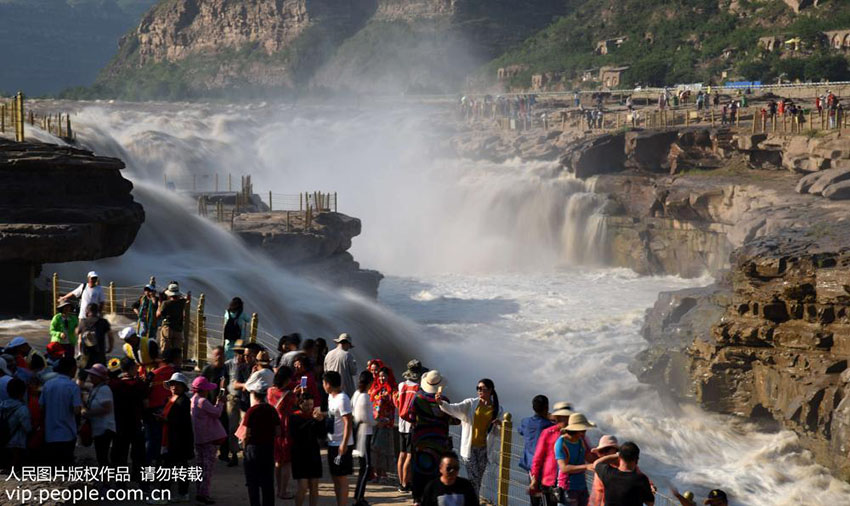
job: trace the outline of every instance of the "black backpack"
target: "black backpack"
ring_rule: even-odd
[[[234,341],[241,338],[242,330],[240,325],[238,321],[239,316],[241,316],[241,310],[234,316],[229,316],[225,324],[223,334],[225,339],[230,341]]]

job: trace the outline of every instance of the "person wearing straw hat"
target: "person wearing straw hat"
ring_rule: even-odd
[[[63,300],[57,304],[57,312],[53,317],[50,324],[50,331],[51,341],[60,344],[64,347],[66,355],[73,357],[77,342],[76,329],[79,323],[79,319],[77,315],[73,313],[73,303],[67,300]]]
[[[333,341],[338,344],[336,348],[327,353],[324,360],[324,371],[336,371],[340,376],[342,380],[342,390],[350,398],[356,389],[355,378],[358,374],[356,361],[350,350],[354,346],[352,342],[351,337],[348,333],[341,333],[338,338]]]
[[[590,451],[599,458],[617,453],[618,449],[618,441],[616,437],[612,435],[603,435],[600,439],[596,447]],[[604,486],[598,475],[595,475],[592,486],[591,495],[589,503],[592,506],[604,506],[605,502],[605,491]]]
[[[187,301],[180,289],[179,285],[176,281],[172,281],[168,284],[165,294],[169,299],[161,303],[156,313],[156,318],[161,320],[161,326],[159,332],[159,345],[162,350],[166,350],[170,348],[178,348],[185,352],[183,328],[185,313],[185,308]]]
[[[558,502],[558,495],[556,491],[558,472],[558,467],[554,451],[555,443],[560,436],[560,431],[568,425],[570,417],[573,413],[571,403],[564,401],[555,403],[551,416],[555,424],[545,429],[540,433],[531,465],[531,482],[529,486],[529,491],[532,496],[542,493],[544,502],[548,506],[555,506]]]
[[[404,380],[399,385],[394,398],[394,402],[399,414],[398,419],[399,443],[399,452],[397,464],[397,471],[399,479],[398,492],[410,492],[412,455],[411,440],[412,422],[406,418],[418,390],[422,374],[426,371],[419,360],[413,359],[407,363],[406,371],[402,375]]]
[[[86,312],[88,305],[93,303],[98,305],[99,312],[102,312],[106,299],[102,286],[99,283],[99,276],[94,270],[87,273],[87,281],[81,284],[75,289],[58,299],[59,303],[75,298],[80,300],[79,319],[81,320],[86,317]]]
[[[163,421],[162,436],[162,446],[165,450],[162,461],[170,467],[187,467],[188,463],[194,456],[194,434],[191,413],[190,400],[186,395],[189,390],[189,380],[185,375],[176,371],[165,383],[171,394],[159,418]],[[176,501],[184,502],[189,500],[189,481],[179,481],[177,485],[177,492]]]
[[[109,464],[109,452],[116,430],[113,394],[108,384],[109,376],[108,370],[105,365],[98,363],[85,371],[92,387],[81,413],[82,417],[88,420],[91,425],[92,435],[98,464],[104,466]],[[51,406],[47,406],[48,412]]]
[[[587,506],[589,499],[589,495],[585,473],[592,468],[592,463],[595,459],[590,453],[584,437],[587,430],[594,429],[596,425],[588,421],[585,415],[581,413],[574,413],[570,416],[568,425],[561,430],[561,435],[556,441],[554,449],[560,472],[557,485],[564,491],[565,498],[573,501],[576,506]]]
[[[653,488],[648,477],[638,470],[638,465],[640,450],[634,442],[626,442],[620,446],[618,452],[597,459],[590,467],[604,484],[606,504],[613,504],[629,506],[653,505],[655,500]]]
[[[439,468],[442,455],[451,450],[451,442],[449,434],[449,425],[452,418],[439,407],[441,403],[437,401],[436,396],[437,392],[441,392],[446,383],[439,370],[432,370],[423,374],[420,383],[420,388],[413,401],[410,417],[413,421],[413,429],[411,435],[411,444],[413,456],[412,473],[412,493],[414,502],[420,502],[427,484],[439,476]],[[443,401],[449,402],[444,396]]]

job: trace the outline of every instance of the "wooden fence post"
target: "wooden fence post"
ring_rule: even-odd
[[[250,325],[250,343],[256,343],[256,340],[258,328],[258,314],[253,312]]]
[[[196,370],[202,370],[206,362],[207,341],[206,337],[206,333],[204,308],[205,304],[205,296],[202,292],[199,297],[197,309],[196,334],[196,347],[195,352]]]
[[[59,298],[58,291],[58,273],[54,272],[52,278],[52,308],[53,312],[51,316],[55,315],[58,311],[58,296]]]
[[[513,430],[512,423],[512,417],[510,413],[504,413],[501,429],[501,444],[499,456],[499,474],[497,506],[507,506],[509,502],[510,471],[512,444],[512,434]]]
[[[273,192],[269,191],[269,210],[270,212],[273,211],[272,200],[272,193]]]

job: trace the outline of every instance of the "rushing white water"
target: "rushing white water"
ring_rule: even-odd
[[[733,419],[663,402],[652,388],[638,384],[625,366],[645,344],[637,333],[644,313],[661,291],[709,283],[709,279],[683,280],[672,277],[639,277],[627,270],[603,268],[602,222],[595,213],[603,203],[582,182],[562,176],[553,164],[514,160],[499,164],[454,159],[439,150],[444,135],[429,125],[429,111],[412,108],[392,111],[313,109],[297,110],[287,106],[107,105],[76,104],[78,137],[101,153],[121,156],[130,165],[126,175],[136,182],[135,196],[146,208],[147,220],[136,242],[124,256],[93,263],[105,279],[136,285],[155,272],[160,280],[177,279],[194,291],[207,293],[209,311],[216,312],[231,295],[242,295],[251,311],[258,311],[266,327],[328,338],[344,330],[353,332],[361,360],[375,356],[392,359],[397,366],[413,355],[446,373],[451,396],[472,395],[477,378],[493,377],[505,406],[519,418],[530,412],[530,397],[543,392],[553,400],[570,400],[606,431],[637,441],[643,451],[642,466],[665,491],[668,482],[703,492],[718,485],[734,496],[736,504],[847,504],[850,488],[832,477],[797,446],[793,433],[764,434]],[[257,192],[295,193],[316,189],[339,192],[340,210],[364,220],[364,232],[351,251],[364,266],[392,274],[382,284],[378,304],[305,282],[244,247],[223,230],[184,211],[189,206],[161,188],[163,170],[172,177],[195,174],[252,174]],[[92,263],[60,265],[63,277],[82,276]]]

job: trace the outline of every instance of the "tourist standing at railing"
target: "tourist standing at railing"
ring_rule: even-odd
[[[79,323],[78,315],[72,314],[73,307],[73,303],[67,300],[62,300],[57,307],[58,313],[53,316],[50,326],[50,330],[51,342],[55,342],[61,344],[65,351],[65,355],[70,356],[74,356],[77,343],[76,329]]]
[[[226,407],[227,402],[228,372],[225,362],[224,355],[224,347],[220,345],[215,347],[210,351],[209,358],[209,362],[204,368],[201,373],[206,379],[216,385],[216,390],[212,393],[216,398],[223,392],[223,408],[220,417],[220,421],[226,432],[229,426],[229,419]],[[229,442],[226,436],[219,446],[218,455],[219,460],[228,461],[229,455]]]
[[[239,444],[235,433],[240,424],[243,400],[242,396],[245,384],[250,375],[250,368],[246,361],[245,350],[242,340],[237,340],[232,349],[235,357],[225,362],[228,378],[226,382],[227,398],[226,410],[228,418],[228,425],[226,426],[228,433],[229,452],[228,467],[234,467],[238,465],[238,458]]]
[[[203,376],[198,376],[193,380],[191,388],[193,393],[190,409],[192,420],[196,457],[202,469],[202,481],[198,484],[196,502],[203,504],[211,504],[215,502],[210,496],[211,479],[216,467],[216,452],[220,441],[226,438],[226,432],[220,420],[224,409],[224,390],[219,390],[220,394],[215,394],[219,386]]]
[[[620,446],[618,452],[597,459],[590,467],[603,483],[605,491],[605,505],[611,505],[634,506],[653,505],[655,500],[654,494],[649,478],[638,470],[638,464],[640,451],[636,444],[629,441]],[[586,482],[582,474],[581,479]]]
[[[113,393],[115,412],[116,432],[111,451],[110,459],[113,466],[125,466],[128,461],[128,453],[132,462],[132,470],[131,475],[135,481],[140,480],[139,473],[145,461],[145,436],[142,425],[142,421],[144,414],[144,404],[149,394],[149,388],[146,382],[139,378],[137,365],[132,358],[125,357],[120,361],[121,372],[118,377],[110,381],[110,387]]]
[[[373,375],[368,371],[362,371],[359,376],[358,387],[352,399],[353,420],[355,425],[355,443],[354,454],[358,459],[359,472],[354,494],[354,506],[369,505],[365,498],[366,485],[373,470],[372,463],[372,440],[376,423],[370,398],[370,391],[374,381]]]
[[[468,480],[458,477],[460,466],[457,455],[452,452],[448,452],[441,457],[439,470],[440,476],[429,483],[426,487],[422,499],[421,506],[479,506],[479,497],[472,483]]]
[[[398,411],[398,426],[400,447],[397,464],[397,475],[399,479],[399,492],[410,492],[411,475],[410,475],[412,459],[411,432],[413,427],[411,422],[407,420],[408,414],[419,387],[419,383],[424,370],[420,361],[413,359],[408,362],[406,370],[402,375],[404,381],[399,384],[393,401]]]
[[[560,436],[560,430],[568,425],[569,417],[573,414],[569,402],[558,402],[553,407],[552,417],[556,424],[543,430],[538,439],[531,467],[531,482],[529,489],[531,495],[542,493],[545,506],[555,506],[559,503],[556,491],[558,472],[558,467],[554,452],[555,443]]]
[[[85,369],[89,369],[96,364],[106,364],[106,355],[112,352],[114,345],[114,334],[108,321],[100,316],[100,307],[95,303],[90,303],[86,309],[86,317],[81,320],[77,330],[79,352],[85,357]],[[87,371],[81,371],[79,377],[80,381],[86,381]]]
[[[461,421],[461,438],[460,455],[477,495],[488,464],[488,455],[495,447],[498,437],[498,431],[493,429],[500,423],[502,411],[493,381],[487,378],[479,380],[477,387],[477,397],[465,399],[459,403],[454,404],[443,402],[441,392],[436,393],[435,399],[443,412]]]
[[[354,443],[354,425],[352,419],[352,410],[350,398],[342,389],[342,379],[339,373],[333,370],[327,370],[323,377],[323,388],[328,394],[328,416],[332,422],[329,426],[327,455],[329,471],[332,478],[336,500],[338,506],[346,506],[348,499],[349,483],[347,477],[353,473],[353,465],[352,454]]]
[[[161,320],[161,326],[159,332],[159,345],[162,350],[167,350],[171,348],[179,348],[184,355],[186,348],[184,340],[184,325],[185,307],[187,300],[180,291],[179,284],[171,280],[164,294],[169,298],[160,305],[155,316]]]
[[[297,410],[290,416],[288,425],[292,441],[292,478],[298,482],[298,487],[295,500],[296,506],[302,506],[305,497],[309,490],[310,506],[318,506],[318,482],[322,475],[321,450],[319,440],[326,437],[324,417],[319,407],[315,406],[313,397],[308,393],[302,393],[299,398]]]
[[[80,299],[80,304],[79,319],[83,319],[87,308],[89,304],[94,303],[98,305],[101,312],[106,300],[106,298],[102,288],[99,284],[99,276],[94,270],[87,273],[87,281],[81,284],[75,289],[64,296],[60,297],[59,302],[65,301],[72,298]]]
[[[296,399],[296,394],[291,387],[291,381],[293,372],[291,368],[282,366],[275,372],[271,386],[267,393],[267,402],[277,411],[281,424],[281,435],[275,438],[275,445],[274,458],[275,462],[277,490],[276,495],[279,499],[292,500],[295,496],[289,493],[289,483],[292,469],[291,468],[292,456],[291,451],[292,441],[288,427],[289,417],[294,411],[297,404]]]
[[[372,463],[379,481],[388,479],[388,474],[395,466],[394,430],[395,414],[395,406],[393,400],[396,394],[397,385],[392,370],[381,363],[374,381],[369,393],[376,425],[373,431],[372,444],[373,448]]]
[[[565,496],[562,502],[571,501],[574,506],[587,506],[589,497],[585,475],[588,470],[592,470],[592,462],[596,459],[590,452],[585,439],[586,431],[596,427],[596,425],[588,421],[582,413],[575,413],[570,416],[568,425],[561,430],[561,435],[556,441],[554,449],[559,471],[558,484]]]
[[[224,314],[223,333],[225,356],[227,360],[232,359],[234,355],[233,348],[235,342],[248,336],[251,318],[244,312],[244,303],[240,297],[234,297],[229,304]]]
[[[411,440],[413,457],[412,472],[412,495],[415,503],[421,502],[426,485],[439,476],[439,471],[442,455],[451,450],[451,443],[449,433],[450,416],[440,409],[440,404],[435,397],[445,385],[445,381],[438,370],[432,370],[423,374],[420,384],[420,388],[414,399],[407,418],[413,425]],[[442,397],[447,403],[448,399]]]
[[[350,397],[353,393],[355,389],[355,384],[354,379],[357,375],[357,366],[356,361],[353,355],[349,350],[353,347],[349,334],[343,332],[338,338],[333,341],[338,344],[336,348],[327,353],[324,360],[324,368],[325,372],[333,371],[339,374],[342,382],[341,387],[343,392]]]
[[[135,361],[139,369],[140,375],[144,375],[155,367],[156,363],[159,358],[160,350],[155,338],[139,337],[133,327],[126,327],[119,332],[119,336],[124,342],[123,349],[127,357]]]
[[[132,308],[137,317],[136,331],[141,336],[148,337],[156,336],[157,326],[157,318],[156,316],[159,305],[159,298],[154,285],[149,284],[144,287],[143,294],[133,305]]]
[[[536,395],[532,401],[532,407],[535,414],[522,420],[519,427],[519,434],[524,438],[524,445],[523,454],[518,464],[519,467],[528,473],[529,479],[531,481],[531,469],[536,447],[541,433],[546,429],[552,426],[555,423],[549,419],[549,399],[544,395]],[[541,506],[543,501],[542,497],[542,493],[537,492],[530,496],[530,502],[532,506]]]

